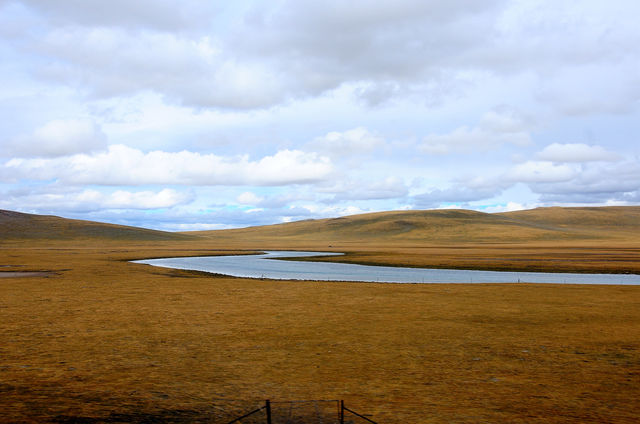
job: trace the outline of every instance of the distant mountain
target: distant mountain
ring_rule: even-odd
[[[270,243],[276,241],[293,245],[309,242],[328,244],[334,242],[351,243],[360,242],[370,244],[392,243],[396,245],[403,243],[413,244],[466,243],[542,242],[580,240],[624,240],[640,242],[640,207],[614,207],[568,208],[553,207],[504,213],[491,214],[468,210],[443,210],[397,211],[363,214],[330,219],[310,220],[266,226],[227,230],[195,232],[188,233],[218,239],[227,239],[231,241],[248,240]]]
[[[188,235],[146,229],[134,227],[63,218],[55,216],[35,215],[4,210],[0,210],[0,240],[16,240],[20,239],[39,240],[62,240],[95,239],[133,241],[155,241],[188,240],[192,238]]]

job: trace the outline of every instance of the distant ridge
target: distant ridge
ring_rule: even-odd
[[[183,234],[166,232],[127,226],[63,218],[55,216],[29,214],[4,210],[0,210],[0,240],[70,240],[95,239],[133,241],[154,241],[189,240],[190,236]]]
[[[631,207],[543,208],[503,213],[486,213],[462,209],[393,211],[362,214],[335,218],[300,221],[266,226],[227,230],[188,232],[208,237],[235,239],[245,239],[270,242],[276,240],[295,243],[310,242],[325,242],[404,243],[440,243],[493,242],[497,243],[516,242],[590,240],[619,240],[640,241],[640,207]]]
[[[335,218],[312,220],[228,230],[198,231],[174,233],[127,226],[0,210],[0,240],[38,239],[51,240],[101,239],[107,240],[142,241],[215,240],[219,242],[232,241],[277,243],[296,245],[302,244],[359,243],[382,245],[386,243],[403,243],[418,244],[540,242],[595,240],[610,240],[640,242],[640,206],[622,207],[583,207],[575,208],[553,207],[502,213],[486,213],[463,209],[394,211],[362,214]]]

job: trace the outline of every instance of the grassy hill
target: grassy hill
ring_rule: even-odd
[[[601,207],[597,208],[547,208],[505,213],[491,214],[467,210],[398,211],[363,214],[330,219],[312,220],[258,227],[218,231],[209,231],[190,233],[217,239],[242,240],[252,240],[256,242],[272,242],[277,240],[282,243],[318,242],[330,244],[334,242],[385,243],[435,244],[540,242],[580,240],[622,240],[637,241],[640,237],[640,207]]]
[[[600,207],[596,208],[544,208],[515,212],[492,214],[466,210],[395,211],[228,230],[174,233],[55,217],[0,211],[0,241],[38,245],[104,249],[107,244],[113,248],[129,246],[133,258],[178,256],[275,249],[336,251],[347,253],[341,257],[311,259],[365,264],[441,268],[567,272],[640,273],[640,207]]]
[[[365,214],[330,219],[312,220],[266,226],[230,230],[198,232],[194,233],[216,245],[239,249],[291,249],[337,251],[347,253],[343,256],[328,258],[307,258],[306,260],[415,267],[560,272],[640,273],[640,207],[600,207],[596,208],[543,208],[515,212],[491,214],[466,210],[397,211]]]
[[[57,240],[96,239],[139,241],[225,241],[244,244],[275,243],[296,246],[302,244],[362,243],[366,245],[389,243],[393,244],[432,245],[470,243],[514,243],[593,240],[640,241],[640,207],[614,207],[568,208],[553,207],[504,213],[491,214],[468,210],[439,210],[397,211],[362,214],[335,218],[299,221],[290,223],[226,230],[175,233],[111,224],[0,210],[0,239],[8,240],[29,239]]]
[[[640,207],[587,207],[573,208],[551,207],[498,214],[504,217],[531,225],[538,225],[551,226],[556,229],[568,232],[584,232],[592,234],[598,234],[601,238],[616,235],[627,235],[637,240],[640,236]]]
[[[87,221],[68,219],[55,216],[35,215],[3,210],[0,210],[0,240],[95,240],[150,241],[169,241],[188,240],[193,237],[183,234],[166,232],[133,227]]]

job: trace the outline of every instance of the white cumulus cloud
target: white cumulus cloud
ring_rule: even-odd
[[[172,189],[163,189],[159,191],[138,191],[118,190],[111,192],[105,192],[92,189],[86,189],[78,191],[70,190],[57,190],[53,188],[47,191],[36,190],[19,193],[5,193],[4,198],[0,203],[0,207],[6,205],[19,204],[22,210],[60,210],[76,212],[89,212],[105,210],[139,210],[169,208],[188,203],[193,200],[193,196],[187,192],[182,192]]]
[[[316,138],[308,145],[312,150],[322,152],[337,158],[352,155],[359,156],[370,152],[385,145],[385,141],[382,137],[371,132],[363,127],[358,127],[353,129],[342,132],[334,131],[328,133],[324,136]]]
[[[31,134],[19,136],[9,141],[4,153],[19,157],[50,157],[65,156],[80,153],[88,153],[106,148],[107,140],[100,127],[92,121],[73,119],[69,120],[53,120],[34,130]]]
[[[515,166],[507,173],[507,177],[513,182],[538,183],[555,183],[568,181],[575,177],[578,173],[578,169],[573,166],[565,164],[558,164],[547,161],[529,161]]]
[[[328,187],[322,187],[319,191],[334,194],[330,199],[324,201],[328,203],[332,203],[341,201],[364,200],[399,199],[408,196],[408,189],[405,183],[400,179],[396,177],[388,177],[382,180],[361,180],[339,181]]]
[[[140,150],[122,145],[111,145],[107,151],[91,155],[80,154],[67,157],[47,159],[29,159],[13,158],[0,167],[0,178],[7,180],[57,180],[69,184],[120,185],[168,184],[179,185],[251,185],[262,186],[313,183],[326,178],[332,171],[331,161],[325,157],[296,150],[282,150],[271,156],[266,156],[258,160],[250,160],[248,155],[227,157],[186,151],[176,152],[153,151],[146,153]]]
[[[528,131],[530,124],[513,111],[499,109],[485,113],[478,126],[471,128],[467,126],[459,127],[446,134],[430,134],[424,137],[419,147],[421,151],[431,154],[469,153],[479,151],[486,151],[498,148],[504,144],[511,144],[523,147],[532,141]]]
[[[608,151],[604,148],[600,146],[592,146],[580,143],[570,144],[563,144],[555,143],[546,147],[535,156],[540,160],[556,162],[583,162],[606,161],[615,161],[620,159],[620,156],[613,152]]]
[[[261,202],[265,199],[251,192],[244,192],[239,195],[236,199],[240,204],[245,205],[257,205],[261,203]]]

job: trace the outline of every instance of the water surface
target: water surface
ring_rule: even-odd
[[[410,268],[360,265],[328,262],[308,262],[288,260],[271,260],[278,258],[287,258],[334,255],[342,255],[338,253],[289,251],[269,251],[262,254],[254,255],[215,256],[151,259],[134,262],[169,268],[194,270],[239,277],[296,280],[378,282],[393,283],[513,283],[522,282],[539,283],[640,285],[640,275],[630,274],[586,274],[564,273],[514,272],[441,269]]]

